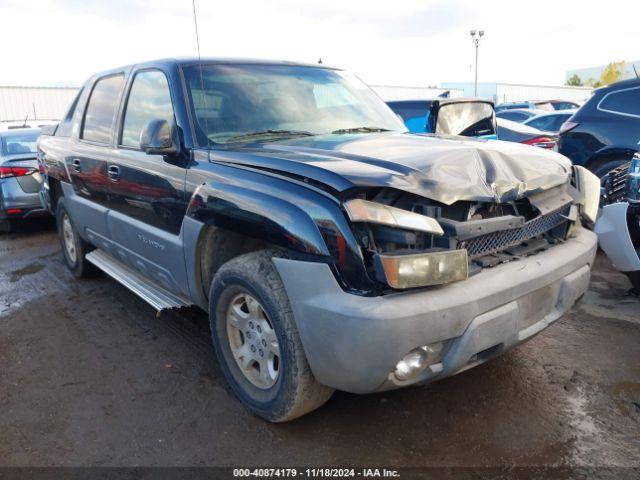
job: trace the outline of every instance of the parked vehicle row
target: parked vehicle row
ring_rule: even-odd
[[[562,125],[572,117],[578,111],[575,109],[569,109],[550,112],[546,111],[530,109],[514,109],[510,110],[503,110],[496,113],[496,117],[521,123],[537,129],[541,131],[553,133],[557,135],[561,129]]]
[[[496,139],[496,122],[492,102],[474,98],[440,98],[431,100],[411,100],[391,101],[386,103],[403,121],[410,133],[434,133],[438,135],[456,135],[488,139]]]
[[[336,389],[363,394],[432,382],[476,366],[535,336],[565,313],[586,292],[596,249],[596,236],[582,226],[596,221],[599,195],[599,179],[555,152],[516,144],[443,135],[414,135],[368,87],[348,72],[319,65],[188,59],[151,62],[109,70],[88,80],[57,129],[40,137],[38,155],[45,172],[45,202],[56,217],[65,263],[74,274],[83,278],[99,267],[160,310],[195,305],[208,312],[216,354],[228,383],[241,401],[256,414],[272,421],[288,421],[321,406]],[[452,127],[445,111],[456,111],[456,103],[442,102],[431,126]],[[482,135],[495,119],[492,110],[472,133]]]
[[[563,100],[542,100],[538,101],[516,102],[497,104],[495,108],[497,112],[513,109],[532,109],[550,111],[559,110],[576,109],[580,107],[580,105],[574,102]]]
[[[487,139],[496,139],[524,144],[553,150],[556,146],[556,136],[552,133],[539,130],[532,127],[526,127],[514,122],[501,118],[498,114],[494,114],[493,104],[486,100],[457,98],[455,99],[413,100],[393,101],[387,102],[390,107],[404,122],[408,130],[413,133],[431,133],[466,136]],[[445,106],[445,115],[439,114],[442,110],[441,106]]]

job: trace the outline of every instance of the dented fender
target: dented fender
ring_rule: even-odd
[[[203,163],[187,172],[187,189],[193,192],[189,201],[186,216],[203,224],[223,229],[267,242],[332,265],[345,286],[358,290],[369,290],[373,285],[366,273],[362,254],[338,200],[331,195],[304,183],[266,172],[213,162]]]

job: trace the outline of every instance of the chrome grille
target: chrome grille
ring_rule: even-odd
[[[472,238],[464,242],[464,246],[467,250],[470,258],[475,258],[499,252],[511,247],[519,245],[525,241],[538,236],[568,221],[567,217],[569,213],[571,205],[567,205],[559,209],[544,215],[539,216],[527,222],[521,227],[487,234]]]
[[[610,171],[606,179],[604,187],[604,203],[609,204],[623,201],[627,197],[628,179],[628,175],[630,167],[630,162],[618,167]]]

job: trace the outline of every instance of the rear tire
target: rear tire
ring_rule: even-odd
[[[289,421],[305,414],[321,406],[331,397],[334,390],[317,382],[308,364],[284,286],[272,262],[273,256],[281,256],[277,250],[263,250],[242,255],[231,260],[222,266],[213,279],[210,291],[210,318],[212,335],[216,354],[225,376],[235,394],[245,406],[258,416],[273,422]]]
[[[56,212],[56,225],[62,249],[63,257],[68,268],[77,278],[86,278],[95,276],[98,270],[94,265],[87,261],[85,257],[94,247],[82,239],[79,235],[66,208],[64,198],[60,198],[57,203]]]
[[[8,220],[0,220],[0,233],[10,233],[12,230],[12,225],[10,221]]]

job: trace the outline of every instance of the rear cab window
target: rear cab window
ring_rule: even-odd
[[[113,126],[116,114],[118,110],[120,95],[124,80],[124,74],[116,74],[100,78],[95,83],[86,107],[80,139],[90,142],[102,144],[110,144],[113,138]]]

